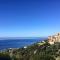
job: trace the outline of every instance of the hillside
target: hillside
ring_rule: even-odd
[[[60,43],[59,42],[52,45],[49,44],[47,40],[44,40],[44,41],[33,44],[33,45],[22,48],[15,49],[11,48],[13,49],[8,49],[4,51],[0,52],[0,59],[5,60],[3,59],[1,58],[8,58],[6,60],[60,60]]]

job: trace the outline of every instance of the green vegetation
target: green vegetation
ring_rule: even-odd
[[[10,56],[8,55],[10,54],[4,53],[0,53],[0,60],[11,60]]]
[[[11,50],[11,52],[9,52],[9,49],[5,53],[2,52],[2,53],[0,53],[0,58],[3,57],[3,58],[7,58],[6,60],[57,60],[60,59],[60,43],[55,43],[56,44],[50,45],[47,41],[46,39],[44,42],[39,42],[34,44],[33,45],[29,46],[26,48],[13,49],[13,50]],[[2,60],[1,58],[0,60]],[[5,60],[5,59],[4,60]]]

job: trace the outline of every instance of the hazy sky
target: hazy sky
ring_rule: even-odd
[[[0,0],[0,37],[40,37],[38,36],[42,37],[40,36],[44,37],[42,36],[47,36],[54,33],[55,32],[59,32],[60,30],[60,1],[58,0]]]

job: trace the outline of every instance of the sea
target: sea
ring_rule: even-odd
[[[45,39],[43,38],[34,38],[30,39],[5,39],[1,40],[0,38],[0,50],[11,48],[21,48],[25,46],[28,46],[41,41]]]

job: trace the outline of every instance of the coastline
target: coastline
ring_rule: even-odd
[[[42,41],[44,39],[18,39],[12,40],[14,39],[10,40],[11,39],[7,40],[0,40],[0,49],[4,49],[13,48],[21,48],[25,46],[29,46],[35,43]]]

